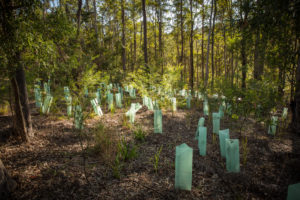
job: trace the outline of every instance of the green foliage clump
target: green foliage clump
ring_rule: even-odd
[[[144,142],[145,138],[145,134],[141,127],[137,127],[139,128],[133,131],[135,140],[139,141]]]

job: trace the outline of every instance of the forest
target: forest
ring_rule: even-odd
[[[204,199],[277,199],[300,200],[300,0],[0,0],[0,199]]]

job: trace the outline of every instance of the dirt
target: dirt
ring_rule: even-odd
[[[74,129],[72,119],[60,118],[53,114],[49,116],[41,115],[34,108],[32,117],[35,136],[29,143],[21,144],[8,137],[10,132],[9,125],[11,120],[9,116],[0,116],[1,133],[3,140],[0,147],[1,158],[9,173],[18,184],[18,188],[11,194],[10,199],[252,199],[286,199],[288,185],[300,182],[300,137],[281,128],[276,136],[268,135],[265,127],[251,119],[247,120],[241,135],[240,130],[241,120],[234,120],[226,116],[221,121],[221,129],[230,128],[230,138],[240,139],[240,155],[241,169],[240,173],[227,173],[225,159],[221,158],[218,137],[213,141],[211,119],[206,118],[205,123],[208,129],[207,156],[200,156],[195,138],[195,134],[199,118],[203,116],[201,109],[195,106],[191,110],[180,108],[175,113],[163,109],[163,134],[153,134],[153,112],[144,107],[136,114],[135,128],[139,126],[145,131],[145,141],[135,141],[133,134],[133,130],[123,125],[123,116],[127,109],[117,109],[115,114],[105,111],[104,116],[88,119],[84,129],[88,133],[100,122],[104,124],[114,137],[123,138],[137,147],[137,157],[123,162],[119,179],[114,177],[112,168],[100,155],[82,150],[89,144],[93,147],[93,140],[83,140]],[[194,149],[193,160],[192,191],[187,191],[174,190],[175,172],[175,147],[183,143],[187,144]],[[158,170],[154,170],[153,159],[162,145],[162,151],[159,157]],[[246,136],[248,153],[246,159],[242,143]]]

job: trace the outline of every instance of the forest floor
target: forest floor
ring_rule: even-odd
[[[221,121],[221,129],[230,128],[230,138],[240,139],[240,151],[241,173],[226,173],[226,162],[220,155],[219,138],[212,138],[212,121],[209,117],[204,121],[208,129],[207,133],[207,153],[205,157],[199,155],[195,134],[199,118],[204,115],[199,108],[200,102],[196,102],[191,109],[180,108],[175,112],[163,110],[163,134],[153,134],[153,113],[144,106],[136,115],[135,127],[140,127],[145,133],[145,141],[139,141],[134,138],[133,130],[131,126],[124,124],[124,114],[129,108],[117,109],[114,114],[106,111],[102,117],[88,118],[84,129],[85,134],[79,134],[73,127],[73,120],[53,114],[47,116],[39,114],[38,109],[33,109],[32,116],[35,137],[29,143],[20,144],[11,139],[7,139],[0,143],[1,158],[9,173],[18,182],[18,187],[10,198],[15,199],[138,199],[278,199],[286,199],[288,185],[295,183],[300,180],[300,137],[296,134],[287,132],[281,129],[279,134],[275,136],[268,135],[265,127],[251,119],[246,120],[241,136],[240,131],[241,120],[233,120],[226,116]],[[183,142],[193,148],[193,164],[192,187],[191,192],[174,190],[175,174],[175,148]],[[113,156],[116,150],[116,143],[123,137],[130,144],[129,148],[136,148],[137,156],[126,161],[122,161],[117,165]],[[99,147],[103,152],[95,151],[96,142],[95,133],[100,122],[105,126],[105,141],[99,144],[106,147]],[[0,116],[0,123],[2,136],[9,132],[10,116]],[[154,156],[158,153],[160,146],[162,150],[158,162],[158,170],[154,169]],[[242,140],[247,135],[247,146]],[[116,168],[120,177],[116,179]]]

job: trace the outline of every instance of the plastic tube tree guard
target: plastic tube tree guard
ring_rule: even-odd
[[[288,108],[284,107],[282,114],[282,118],[284,121],[287,117],[288,113]]]
[[[191,107],[191,97],[189,95],[186,99],[186,105],[189,110]]]
[[[208,103],[209,102],[205,101],[203,103],[203,108],[204,116],[208,116],[209,114],[209,108]]]
[[[35,85],[34,91],[36,104],[36,107],[40,108],[42,105],[42,98],[40,89],[38,85]]]
[[[240,163],[239,146],[239,140],[237,139],[225,139],[225,143],[226,159],[226,168],[228,172],[240,172]]]
[[[293,184],[288,186],[288,189],[287,200],[299,200],[300,198],[300,183],[296,183],[298,184]]]
[[[101,108],[98,103],[97,98],[96,98],[92,100],[91,99],[91,103],[93,107],[94,111],[98,116],[102,116],[103,114],[102,110],[101,109]]]
[[[206,127],[202,127],[202,126],[198,128],[199,135],[198,138],[198,144],[199,152],[201,156],[205,156],[206,155],[206,151],[207,137],[207,129]]]
[[[268,129],[268,134],[275,135],[276,131],[277,124],[278,118],[277,116],[272,116],[271,118],[271,122]]]
[[[232,108],[231,104],[227,103],[226,107],[226,111],[230,116],[232,113]]]
[[[111,109],[112,109],[114,101],[113,103],[113,94],[112,93],[108,93],[107,98],[108,96],[108,108]]]
[[[118,93],[116,94],[115,95],[116,101],[116,105],[118,108],[122,108],[122,104],[121,95],[122,94]]]
[[[66,97],[67,111],[67,115],[70,117],[72,114],[72,96],[68,96]]]
[[[219,133],[219,137],[220,149],[221,155],[224,159],[226,157],[225,144],[226,139],[229,139],[230,138],[229,133],[229,129],[224,129],[226,130],[220,130]]]
[[[176,147],[175,167],[175,189],[187,190],[189,191],[191,190],[192,182],[192,167],[193,153],[193,149],[188,146],[188,145],[184,143]]]
[[[160,110],[154,110],[154,133],[158,133],[162,134],[162,111]]]
[[[219,134],[220,126],[220,117],[219,113],[214,113],[212,114],[213,120],[213,133],[218,134]]]
[[[172,110],[174,113],[177,109],[176,104],[176,99],[174,96],[173,98],[171,98],[172,106]]]
[[[100,102],[101,104],[101,90],[102,89],[98,88],[96,93],[96,97],[99,105]]]
[[[42,113],[47,114],[49,113],[53,98],[51,95],[47,95],[44,101],[42,108]]]
[[[86,86],[84,89],[84,96],[87,98],[89,94],[88,89]]]
[[[219,108],[219,112],[220,118],[223,118],[224,117],[224,113],[225,107],[222,105],[220,105]]]
[[[197,130],[196,131],[195,140],[197,140],[199,135],[199,128],[204,126],[205,118],[201,117],[198,122]]]

